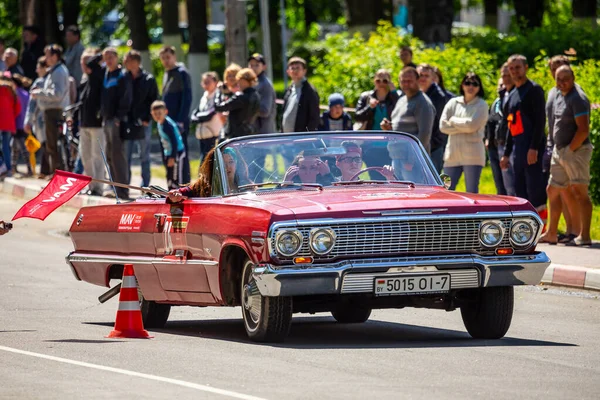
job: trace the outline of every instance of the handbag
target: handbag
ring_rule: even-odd
[[[210,122],[204,122],[206,123],[201,123],[197,124],[196,128],[195,133],[196,138],[200,140],[209,139],[219,136],[219,132],[213,132]]]

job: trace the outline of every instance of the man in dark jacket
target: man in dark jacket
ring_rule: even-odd
[[[248,67],[253,70],[257,77],[258,81],[256,89],[260,98],[260,107],[259,114],[256,120],[256,133],[272,133],[276,132],[275,118],[277,113],[276,110],[276,94],[273,85],[267,76],[265,72],[267,68],[264,56],[256,52],[248,59]]]
[[[128,127],[126,139],[126,147],[129,170],[129,176],[131,179],[131,162],[132,156],[136,143],[139,143],[142,174],[142,186],[145,187],[149,186],[151,177],[150,166],[150,155],[151,121],[151,106],[154,101],[158,99],[158,89],[156,81],[153,75],[141,68],[141,56],[138,51],[132,50],[124,56],[124,65],[128,72],[132,81],[133,94],[132,99],[132,104],[128,120]]]
[[[536,83],[527,78],[527,72],[528,66],[526,57],[519,55],[514,55],[508,58],[509,71],[515,87],[511,92],[504,106],[504,114],[507,119],[510,133],[507,137],[506,149],[500,163],[503,169],[513,164],[515,174],[515,191],[517,196],[528,200],[536,209],[544,222],[547,217],[546,204],[547,200],[546,187],[542,166],[542,161],[546,143],[545,128],[546,119],[545,110],[545,98],[543,89]]]
[[[320,123],[319,96],[315,88],[306,79],[307,66],[305,60],[299,57],[291,57],[288,63],[287,72],[293,82],[286,90],[284,97],[282,128],[283,132],[297,132],[316,131]]]
[[[34,81],[37,77],[36,69],[37,61],[40,57],[44,55],[44,42],[40,36],[40,29],[36,26],[30,25],[23,28],[23,41],[24,43],[21,55],[21,67],[23,68],[25,76]]]
[[[436,109],[436,113],[432,130],[430,143],[431,153],[431,158],[438,174],[442,172],[444,151],[448,140],[448,135],[441,133],[439,129],[439,121],[447,101],[446,93],[434,82],[433,77],[435,73],[432,66],[428,64],[420,64],[417,69],[419,76],[418,82],[420,90],[430,99]]]
[[[101,179],[105,179],[105,167],[102,156],[101,149],[105,147],[105,136],[102,128],[101,107],[101,98],[104,76],[102,67],[100,66],[101,56],[97,57],[98,51],[93,49],[89,49],[84,51],[81,58],[81,65],[83,74],[79,88],[81,106],[79,110],[80,132],[79,152],[83,163],[85,173],[93,178]],[[105,186],[99,183],[93,182],[89,184],[89,190],[86,194],[93,195],[102,196],[104,187]]]
[[[101,111],[105,134],[107,159],[113,180],[120,183],[129,184],[129,170],[126,158],[124,144],[120,134],[121,126],[128,124],[128,116],[132,102],[132,86],[131,79],[122,68],[118,61],[118,55],[116,49],[111,47],[104,49],[102,56],[106,65],[103,69],[103,85],[101,97]],[[116,188],[116,192],[119,198],[129,199],[128,189]]]
[[[177,63],[175,48],[171,46],[164,46],[159,53],[160,59],[165,71],[163,79],[163,84],[162,99],[166,104],[170,118],[174,120],[177,124],[183,140],[185,148],[185,157],[182,163],[183,173],[182,171],[183,182],[179,183],[189,183],[191,178],[188,154],[189,154],[187,138],[189,131],[192,96],[192,88],[191,77],[183,64]]]

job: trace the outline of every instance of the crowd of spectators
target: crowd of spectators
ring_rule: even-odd
[[[389,71],[380,68],[373,76],[373,87],[359,95],[354,120],[344,111],[345,99],[340,93],[329,94],[327,111],[321,114],[319,93],[308,79],[306,61],[298,57],[289,58],[287,73],[291,81],[284,94],[280,132],[353,130],[390,130],[406,132],[418,138],[437,171],[449,175],[452,190],[464,173],[467,192],[478,193],[482,170],[489,158],[498,194],[519,196],[530,201],[545,222],[547,217],[546,203],[550,200],[550,221],[542,242],[590,245],[591,203],[587,192],[590,179],[589,166],[592,150],[588,137],[590,105],[583,88],[575,83],[575,75],[566,56],[557,56],[550,59],[549,67],[556,84],[546,98],[542,88],[527,77],[528,63],[523,55],[512,55],[500,69],[496,99],[489,108],[485,100],[485,89],[477,71],[466,73],[455,95],[445,87],[440,67],[414,63],[410,47],[400,47],[399,60],[403,67],[398,75],[398,89]],[[150,145],[153,121],[158,129],[169,189],[191,181],[188,138],[191,124],[195,124],[195,137],[200,141],[201,159],[210,154],[219,140],[260,133],[277,133],[275,89],[266,74],[266,61],[261,54],[251,54],[246,69],[233,63],[225,69],[222,83],[217,72],[204,72],[201,82],[193,83],[184,65],[178,62],[174,47],[163,47],[158,55],[165,71],[160,92],[155,78],[143,68],[141,54],[131,49],[121,61],[116,49],[109,47],[102,50],[86,47],[81,43],[79,29],[73,26],[66,29],[67,50],[55,44],[44,46],[38,30],[30,25],[23,30],[24,47],[20,56],[16,49],[0,47],[3,51],[0,84],[0,129],[2,140],[1,175],[17,175],[17,164],[26,154],[25,139],[32,134],[41,144],[39,178],[48,179],[56,169],[65,167],[57,147],[60,126],[65,108],[78,103],[79,161],[75,168],[95,178],[104,178],[103,148],[112,180],[130,184],[132,156],[138,147],[142,166],[142,187],[150,184]],[[380,148],[361,148],[362,159],[370,166],[378,166]],[[260,175],[266,154],[255,154],[252,165],[246,166],[253,176]],[[192,84],[200,84],[204,91],[200,102],[192,112]],[[101,185],[93,182],[85,193],[91,195],[112,195]],[[559,237],[557,227],[561,212],[567,220],[567,233]],[[123,199],[130,197],[127,189],[117,188],[114,194]],[[34,175],[31,165],[23,175]]]

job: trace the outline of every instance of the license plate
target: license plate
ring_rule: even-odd
[[[379,277],[375,278],[375,296],[402,295],[444,293],[449,292],[450,286],[450,274],[431,274],[427,275],[416,275],[388,277]]]

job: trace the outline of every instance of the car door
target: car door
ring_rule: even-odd
[[[206,271],[207,261],[205,260],[202,239],[202,225],[199,217],[202,212],[202,204],[192,201],[187,201],[182,203],[172,204],[164,204],[154,216],[155,222],[155,227],[153,235],[156,256],[153,263],[158,274],[161,285],[166,292],[170,300],[192,303],[213,303],[214,299],[211,293]]]

